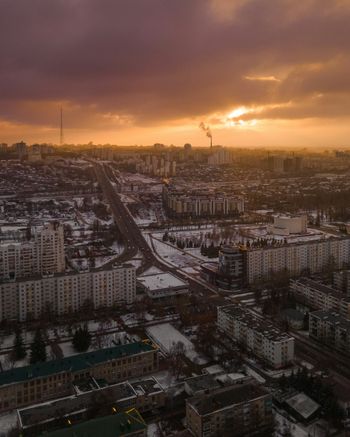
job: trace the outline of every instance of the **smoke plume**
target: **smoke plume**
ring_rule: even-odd
[[[207,137],[212,138],[212,134],[209,126],[206,126],[202,121],[199,125],[200,129],[201,129],[205,132]]]

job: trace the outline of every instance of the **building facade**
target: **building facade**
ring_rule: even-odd
[[[270,366],[276,369],[285,367],[292,363],[294,359],[294,338],[280,331],[271,325],[262,320],[258,319],[252,312],[241,306],[235,305],[227,305],[229,306],[218,307],[217,324],[219,329],[231,338],[241,344],[247,349]]]
[[[0,279],[5,280],[44,274],[60,273],[65,271],[64,236],[63,226],[56,222],[52,222],[39,229],[35,229],[33,237],[29,241],[5,243],[0,245]]]
[[[349,264],[350,260],[350,237],[343,237],[341,238],[331,238],[320,240],[286,244],[279,246],[270,246],[259,248],[247,248],[244,254],[245,258],[246,280],[248,284],[262,280],[267,280],[277,273],[283,272],[292,277],[297,276],[303,273],[319,273],[328,268],[339,269]]]
[[[130,264],[123,264],[109,269],[86,272],[50,275],[34,278],[26,278],[15,281],[11,280],[0,283],[0,321],[7,320],[16,320],[23,321],[40,318],[45,313],[50,313],[58,316],[79,311],[87,304],[95,308],[108,307],[122,303],[130,304],[134,302],[136,295],[136,268]]]
[[[301,279],[291,280],[290,285],[290,289],[295,296],[297,300],[313,309],[318,309],[328,311],[335,311],[344,317],[350,319],[350,299],[331,287],[327,286],[307,278],[299,278]]]
[[[0,373],[0,412],[56,398],[74,394],[73,383],[85,378],[103,379],[110,383],[115,383],[142,376],[157,371],[158,367],[158,356],[157,349],[149,343],[143,342],[136,342],[71,356],[65,358],[12,369]]]
[[[285,235],[287,236],[291,234],[305,234],[307,231],[307,215],[274,215],[274,221],[273,225],[268,228],[269,232],[278,235]]]
[[[334,272],[333,275],[333,283],[335,288],[346,295],[350,297],[350,270],[341,270],[343,271]]]
[[[195,437],[238,436],[243,436],[266,435],[270,435],[273,421],[272,412],[272,401],[271,396],[265,388],[254,383],[243,383],[219,389],[215,391],[190,398],[186,404],[186,418],[187,426],[191,432]]]
[[[169,215],[176,217],[206,217],[223,216],[236,215],[244,212],[244,200],[242,196],[232,195],[232,194],[209,192],[196,192],[189,190],[174,190],[165,185],[163,188],[163,203]]]
[[[314,339],[330,346],[342,352],[349,353],[350,351],[350,321],[335,312],[325,311],[319,310],[321,311],[316,311],[309,314],[309,336]]]

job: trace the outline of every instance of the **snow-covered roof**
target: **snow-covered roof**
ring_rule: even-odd
[[[138,280],[144,287],[151,291],[164,289],[169,288],[183,287],[187,287],[188,284],[180,279],[176,276],[170,273],[157,273],[159,274],[154,274],[142,276],[139,277]]]

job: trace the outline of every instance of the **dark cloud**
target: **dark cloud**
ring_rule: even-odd
[[[350,48],[350,12],[347,1],[304,0],[300,6],[293,0],[178,0],[174,1],[156,0],[0,0],[0,119],[31,124],[53,125],[60,102],[66,102],[72,125],[103,128],[109,123],[121,124],[134,120],[137,125],[147,125],[223,111],[242,105],[248,106],[282,104],[292,101],[299,112],[289,108],[265,110],[264,116],[293,118],[306,113],[317,118],[326,112],[331,118],[349,114],[349,103],[341,94],[349,91],[349,62],[346,58]],[[321,109],[319,100],[311,98],[317,93],[332,102],[327,111]],[[244,77],[273,76],[281,81],[248,80]]]

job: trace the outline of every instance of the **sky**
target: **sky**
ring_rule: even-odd
[[[199,125],[210,126],[214,144],[229,146],[272,146],[321,147],[350,145],[350,0],[197,0],[0,0],[0,142],[59,142],[59,113],[63,107],[64,137],[66,143],[118,144],[122,145],[163,143],[181,145],[188,142],[195,146],[209,146],[209,140]]]

